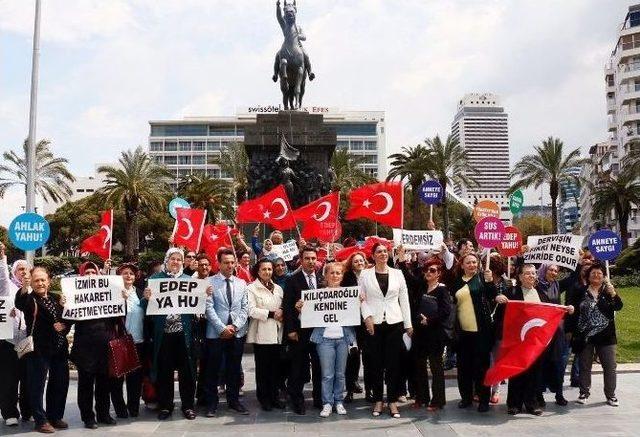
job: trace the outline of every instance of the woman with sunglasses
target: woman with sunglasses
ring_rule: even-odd
[[[415,330],[413,341],[413,346],[416,359],[416,396],[414,408],[419,408],[427,404],[427,411],[435,411],[443,408],[446,402],[443,357],[445,342],[443,326],[449,319],[451,312],[451,296],[447,288],[440,281],[443,266],[440,260],[436,258],[432,258],[425,263],[422,270],[426,284],[421,291],[421,295],[417,297],[413,315]],[[427,359],[432,375],[432,395],[430,395],[427,368]]]
[[[386,246],[380,242],[373,244],[372,251],[375,264],[373,268],[366,269],[360,274],[359,281],[360,291],[365,297],[362,303],[361,310],[368,336],[366,342],[372,358],[371,368],[373,395],[375,403],[372,414],[375,418],[381,414],[383,407],[383,393],[385,380],[387,389],[387,399],[390,415],[395,418],[400,417],[397,404],[400,388],[399,384],[401,367],[400,359],[404,347],[403,336],[404,331],[411,337],[413,331],[407,286],[403,273],[399,270],[388,266],[389,253]]]

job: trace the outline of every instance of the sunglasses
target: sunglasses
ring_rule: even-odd
[[[193,255],[186,255],[185,258],[195,258],[195,256]]]
[[[439,269],[438,269],[434,267],[430,267],[432,268],[428,268],[427,271],[429,273],[439,273]]]

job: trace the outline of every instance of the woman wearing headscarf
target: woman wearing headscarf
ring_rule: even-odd
[[[573,334],[572,348],[579,357],[579,364],[580,394],[576,403],[586,404],[590,396],[591,380],[591,370],[595,353],[598,357],[603,369],[604,385],[604,392],[608,405],[616,407],[620,404],[615,394],[616,386],[616,348],[617,340],[615,320],[615,312],[622,310],[623,302],[606,275],[606,269],[602,264],[596,263],[587,268],[586,275],[588,283],[583,289],[581,293],[576,294],[571,303],[575,309],[574,316],[567,321]]]
[[[86,429],[98,429],[98,424],[113,425],[117,422],[110,415],[110,389],[111,385],[108,368],[109,342],[116,336],[116,327],[120,322],[117,317],[104,318],[71,322],[75,327],[70,359],[76,366],[78,373],[77,403],[80,410],[81,418]],[[80,265],[78,270],[80,276],[91,276],[98,275],[100,271],[95,263],[88,261]],[[95,398],[95,413],[94,410],[94,396]]]
[[[0,340],[0,373],[3,377],[4,384],[0,384],[0,411],[7,426],[17,426],[19,417],[27,421],[31,416],[26,387],[26,367],[24,358],[19,360],[14,345],[27,336],[24,317],[20,310],[13,308],[10,313],[13,320],[13,337],[5,340]],[[22,286],[23,279],[28,273],[28,267],[25,260],[19,260],[14,262],[11,269],[11,278],[9,274],[5,247],[0,241],[0,297],[6,298],[6,304],[9,308],[13,307],[16,293]],[[19,403],[19,411],[17,407]]]
[[[195,386],[196,374],[193,331],[196,317],[192,314],[172,314],[170,315],[151,315],[153,330],[153,359],[151,373],[151,378],[156,383],[159,411],[158,420],[166,420],[171,416],[174,406],[174,371],[178,370],[180,396],[182,413],[186,419],[191,420],[197,418],[194,408]],[[162,272],[151,275],[149,279],[163,279],[167,278],[182,279],[191,279],[191,277],[183,273],[184,255],[180,248],[171,248],[166,252]],[[143,306],[147,303],[152,291],[146,287],[144,294]],[[211,286],[206,293],[211,294]]]
[[[145,309],[141,302],[143,295],[143,290],[134,285],[138,270],[137,265],[130,263],[124,263],[118,267],[116,273],[122,277],[124,285],[123,296],[126,302],[127,313],[124,322],[125,329],[131,335],[137,350],[138,357],[142,360],[144,349],[144,325]],[[111,399],[118,418],[138,417],[142,386],[143,369],[140,368],[120,378],[111,378]],[[127,402],[124,401],[123,387],[126,379]]]
[[[23,278],[23,286],[16,295],[15,306],[24,313],[27,331],[33,337],[33,352],[27,353],[22,359],[26,360],[29,400],[32,410],[36,431],[43,433],[54,433],[56,429],[68,429],[68,424],[63,419],[69,383],[68,348],[67,336],[69,328],[62,318],[63,308],[58,299],[49,294],[50,278],[48,271],[43,267],[34,267],[28,275]],[[43,405],[43,397],[46,386],[46,411]]]

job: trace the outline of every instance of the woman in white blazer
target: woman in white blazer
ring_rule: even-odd
[[[407,287],[404,276],[400,270],[389,267],[387,263],[389,257],[387,249],[382,243],[376,243],[372,249],[373,258],[375,263],[374,267],[365,270],[360,274],[358,282],[361,290],[365,297],[361,307],[362,316],[368,333],[367,346],[371,355],[371,375],[374,403],[373,416],[379,416],[383,408],[383,377],[387,387],[387,400],[391,417],[400,418],[397,403],[399,393],[400,359],[403,346],[403,330],[411,336],[413,332]]]
[[[247,287],[248,297],[248,313],[250,320],[246,343],[254,343],[254,351],[256,382],[256,392],[258,400],[263,410],[270,411],[275,407],[281,409],[285,407],[284,403],[278,399],[279,361],[283,329],[282,322],[283,314],[281,309],[283,294],[283,289],[272,281],[273,270],[274,266],[272,260],[263,258],[254,266],[252,274],[257,279]]]

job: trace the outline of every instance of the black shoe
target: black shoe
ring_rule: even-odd
[[[215,408],[208,408],[206,413],[206,417],[209,418],[216,417],[217,411],[217,409]]]
[[[106,416],[108,417],[100,418],[96,421],[101,424],[108,425],[116,425],[116,420],[110,416]]]
[[[98,428],[98,426],[96,422],[94,421],[89,421],[84,423],[84,428],[94,430]]]
[[[294,413],[295,413],[298,415],[306,415],[306,409],[304,405],[304,404],[300,405],[294,405],[293,408]]]
[[[543,395],[542,394],[538,394],[536,398],[536,400],[540,408],[542,408],[546,407],[546,402]]]
[[[195,411],[191,409],[187,409],[183,411],[183,415],[185,419],[190,420],[194,420],[196,417],[197,416]]]
[[[158,420],[162,421],[168,419],[172,414],[172,412],[168,410],[161,410],[158,414]]]
[[[278,409],[285,409],[286,407],[286,403],[278,399],[273,401],[272,402],[273,407],[277,408]]]
[[[353,393],[359,394],[363,393],[363,389],[361,385],[357,382],[356,382],[353,387]]]
[[[543,413],[542,409],[538,408],[533,408],[535,409],[527,409],[527,413],[536,416],[541,416]]]
[[[353,392],[350,391],[349,390],[344,398],[343,402],[347,404],[353,402]]]
[[[568,405],[568,401],[561,395],[557,396],[556,397],[556,401],[555,399],[556,404],[560,406],[564,406]]]
[[[470,400],[462,400],[458,403],[458,407],[462,409],[467,408],[472,405],[473,402]]]
[[[571,380],[570,385],[571,387],[575,387],[576,388],[580,386],[579,381],[575,380]]]
[[[237,403],[229,405],[229,409],[233,410],[239,414],[244,415],[249,415],[249,411],[247,409],[242,403],[238,402]]]
[[[490,408],[488,403],[480,403],[477,409],[478,412],[483,413],[488,412]]]
[[[371,391],[370,390],[366,390],[365,393],[365,401],[368,403],[373,403],[375,402]]]
[[[508,412],[509,415],[516,415],[522,412],[521,411],[521,410],[517,408],[511,407],[513,408],[509,408],[507,412]]]

